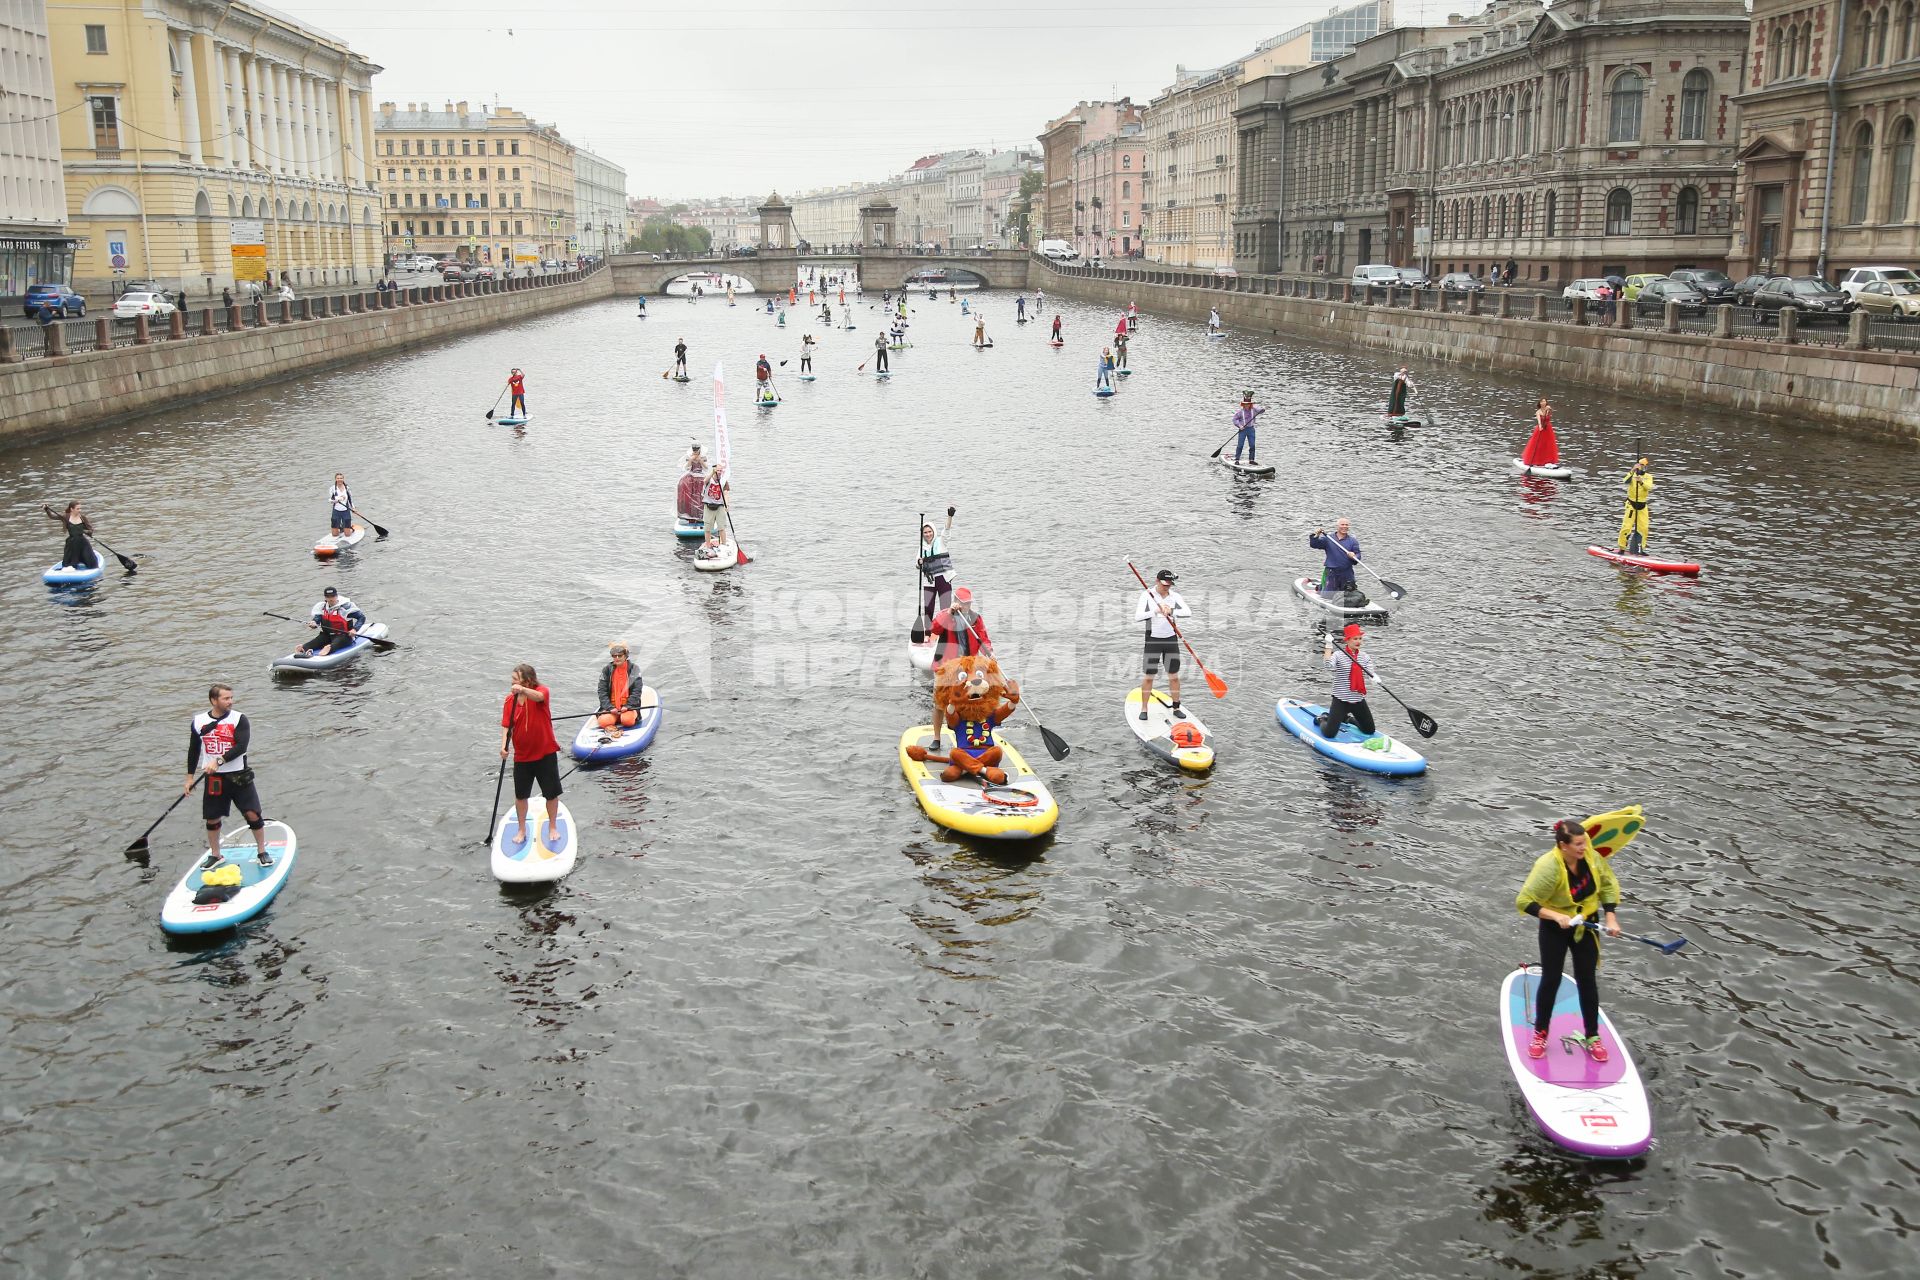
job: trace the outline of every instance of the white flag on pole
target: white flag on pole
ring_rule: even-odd
[[[714,406],[715,460],[717,465],[725,471],[726,479],[730,482],[733,476],[733,470],[724,397],[724,377],[721,362],[716,362],[714,373]]]

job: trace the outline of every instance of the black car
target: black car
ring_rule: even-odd
[[[1454,292],[1484,292],[1485,282],[1466,272],[1449,272],[1442,276],[1438,282],[1440,290]]]
[[[1737,305],[1752,306],[1754,295],[1771,280],[1787,278],[1768,273],[1759,273],[1748,276],[1737,283],[1734,288],[1734,301]]]
[[[1736,283],[1722,271],[1703,269],[1680,269],[1669,273],[1669,279],[1686,284],[1702,296],[1706,303],[1713,305],[1730,304],[1735,301]]]
[[[1802,321],[1810,324],[1820,320],[1829,320],[1837,324],[1846,324],[1848,313],[1855,309],[1856,302],[1841,290],[1817,276],[1787,277],[1781,276],[1772,279],[1755,292],[1752,305],[1760,310],[1777,316],[1780,310],[1790,306],[1796,308]]]
[[[1636,314],[1663,314],[1667,302],[1677,303],[1681,315],[1704,315],[1706,300],[1702,294],[1687,284],[1669,278],[1647,282],[1642,286],[1633,304]]]

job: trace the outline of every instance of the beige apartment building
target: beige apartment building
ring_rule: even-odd
[[[67,211],[46,11],[43,0],[0,0],[0,67],[6,70],[8,80],[0,97],[0,305],[18,303],[31,284],[71,282],[74,242],[66,233]]]
[[[381,271],[380,228],[368,156],[371,144],[370,82],[377,68],[333,36],[264,6],[215,0],[48,0],[47,8],[70,231],[83,243],[74,262],[74,287],[104,293],[123,280],[138,279],[203,296],[268,273],[297,285],[370,283]]]
[[[381,103],[373,127],[389,255],[425,254],[499,268],[568,258],[578,251],[579,226],[576,214],[575,147],[555,129],[509,107],[447,103],[437,112],[423,103]]]
[[[803,192],[792,198],[793,216],[797,234],[817,251],[827,251],[831,246],[859,244],[861,236],[859,208],[872,189],[870,184],[853,183]]]
[[[1038,138],[1042,151],[1043,184],[1040,199],[1031,219],[1036,241],[1040,239],[1073,240],[1077,204],[1086,205],[1086,195],[1076,196],[1074,187],[1076,175],[1075,155],[1084,147],[1091,146],[1141,123],[1141,110],[1126,97],[1116,101],[1083,101],[1059,117],[1049,121]]]

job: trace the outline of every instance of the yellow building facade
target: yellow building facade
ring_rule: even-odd
[[[437,111],[421,103],[380,103],[373,131],[389,251],[396,255],[425,254],[498,267],[526,264],[526,258],[568,259],[577,251],[575,148],[557,130],[509,107],[471,109],[467,102],[449,103]]]
[[[299,287],[372,283],[381,271],[381,224],[373,184],[371,78],[378,68],[337,39],[270,9],[224,0],[47,0],[70,233],[83,241],[74,265],[74,286],[98,294],[135,278],[200,297],[264,274]]]

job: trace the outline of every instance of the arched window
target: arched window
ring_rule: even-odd
[[[1635,70],[1623,71],[1614,81],[1610,93],[1609,120],[1609,142],[1637,142],[1641,136],[1641,120],[1644,95],[1644,80]]]
[[[1681,140],[1704,140],[1706,135],[1707,110],[1712,81],[1709,73],[1704,68],[1696,68],[1688,73],[1683,82],[1681,100],[1679,136]]]
[[[1851,176],[1848,221],[1854,223],[1863,223],[1868,220],[1872,173],[1873,130],[1871,124],[1862,121],[1852,136]]]
[[[1526,217],[1528,202],[1527,196],[1523,194],[1515,196],[1513,205],[1514,219],[1513,233],[1516,237],[1526,235]]]
[[[1454,118],[1454,127],[1452,152],[1454,164],[1465,164],[1468,159],[1465,140],[1466,132],[1466,108],[1462,104]]]
[[[1794,74],[1803,76],[1808,74],[1810,65],[1810,53],[1813,35],[1813,26],[1810,21],[1799,28],[1796,44],[1796,57]]]
[[[1518,138],[1518,154],[1529,155],[1533,150],[1533,97],[1530,90],[1522,94],[1519,101]]]
[[[1556,222],[1557,214],[1557,194],[1551,190],[1544,194],[1543,219],[1543,234],[1549,238],[1557,234]]]
[[[1130,181],[1123,181],[1121,194],[1123,202],[1131,199],[1131,185]]]
[[[1777,81],[1782,77],[1783,56],[1782,51],[1791,46],[1790,39],[1784,29],[1776,26],[1769,32],[1767,56],[1768,82]]]
[[[1483,196],[1480,203],[1479,226],[1482,238],[1489,238],[1493,235],[1492,208],[1491,198]]]
[[[1483,113],[1481,104],[1476,100],[1471,109],[1471,118],[1468,131],[1468,152],[1466,159],[1470,162],[1479,160],[1484,153],[1482,147]]]
[[[1123,154],[1122,159],[1122,170],[1130,170],[1131,166],[1131,156],[1128,154]]]
[[[1434,215],[1434,239],[1444,240],[1446,236],[1446,205],[1436,203]]]
[[[1915,132],[1915,125],[1911,118],[1900,120],[1893,130],[1889,173],[1890,195],[1889,222],[1906,222],[1910,208]]]
[[[1450,107],[1443,110],[1440,118],[1438,138],[1438,167],[1447,167],[1450,162],[1449,146],[1451,135],[1452,112]]]
[[[1677,197],[1675,223],[1676,235],[1696,235],[1698,228],[1699,194],[1698,189],[1690,185],[1681,189]]]
[[[1857,50],[1857,66],[1864,67],[1873,65],[1873,55],[1875,44],[1875,12],[1870,8],[1865,8],[1860,14],[1860,26]]]
[[[1513,95],[1509,94],[1504,100],[1500,121],[1498,154],[1503,157],[1513,156],[1514,122],[1516,101]]]
[[[1564,76],[1559,79],[1554,110],[1554,147],[1563,148],[1571,144],[1569,105],[1569,80]]]
[[[1503,195],[1498,202],[1498,233],[1502,238],[1509,234],[1509,209],[1507,197]]]
[[[1614,189],[1607,197],[1604,234],[1610,236],[1623,236],[1631,234],[1632,212],[1632,196],[1625,187]]]

